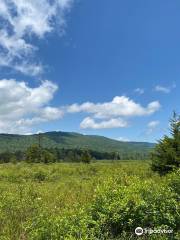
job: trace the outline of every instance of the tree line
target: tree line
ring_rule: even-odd
[[[7,163],[11,162],[14,163],[24,161],[31,163],[38,163],[42,162],[44,163],[63,162],[61,161],[70,162],[80,162],[89,163],[93,160],[100,160],[104,159],[111,160],[143,160],[151,158],[152,162],[151,166],[152,170],[157,172],[162,175],[175,170],[179,169],[180,165],[180,116],[175,113],[170,121],[170,136],[165,136],[159,140],[151,154],[135,152],[134,153],[122,152],[124,153],[114,152],[101,152],[90,150],[78,149],[74,149],[44,148],[39,145],[33,145],[29,147],[26,151],[17,151],[13,152],[7,151],[0,153],[0,163]]]
[[[26,162],[33,163],[37,163],[41,162],[45,163],[58,162],[63,162],[61,161],[68,162],[89,162],[92,160],[104,160],[102,159],[111,160],[142,160],[147,159],[149,158],[149,154],[145,153],[133,152],[135,153],[121,152],[123,153],[115,152],[101,152],[88,149],[67,149],[61,148],[63,149],[55,148],[44,148],[39,145],[32,145],[25,151],[15,151],[13,152],[7,151],[0,153],[0,163],[7,163],[11,162],[13,163],[25,161]]]

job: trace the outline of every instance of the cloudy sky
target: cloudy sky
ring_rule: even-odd
[[[153,0],[149,1],[139,0],[112,0],[26,0],[0,0],[0,133],[9,133],[28,134],[49,131],[73,131],[85,134],[95,134],[102,135],[112,138],[127,141],[155,141],[168,131],[168,122],[173,110],[179,112],[180,92],[179,82],[180,78],[180,30],[179,26],[180,18],[180,2],[176,0],[172,1],[166,0]]]

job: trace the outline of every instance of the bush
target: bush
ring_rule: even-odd
[[[161,183],[151,179],[142,181],[139,177],[135,176],[133,177],[125,175],[120,177],[114,177],[105,182],[97,188],[93,201],[88,208],[80,208],[75,212],[65,212],[58,216],[50,216],[43,212],[32,221],[27,228],[29,232],[30,239],[36,239],[40,240],[49,239],[82,239],[86,240],[101,239],[107,240],[112,239],[136,239],[134,231],[137,226],[141,226],[144,228],[173,229],[173,235],[158,235],[158,239],[178,239],[178,232],[180,220],[179,213],[178,194],[174,186],[178,186],[180,183],[180,179],[178,178],[176,173],[169,175]],[[147,236],[143,235],[141,239],[157,239],[157,235]]]
[[[45,172],[41,170],[40,170],[34,173],[34,180],[38,181],[39,182],[45,181],[47,179],[47,175],[46,172]]]
[[[116,180],[110,180],[104,187],[98,189],[96,198],[91,210],[92,217],[94,221],[98,223],[101,233],[109,236],[109,238],[118,239],[124,235],[133,236],[134,230],[137,226],[140,226],[148,228],[163,228],[173,229],[176,233],[179,227],[178,224],[180,220],[178,213],[180,214],[179,209],[178,201],[178,197],[177,193],[169,188],[167,184],[158,184],[151,180],[142,181],[137,177],[124,177],[124,184],[122,184],[122,181]]]
[[[117,163],[114,164],[95,163],[91,165],[79,164],[60,164],[54,165],[34,164],[12,165],[14,164],[1,165],[0,172],[0,239],[5,240],[13,239],[44,240],[54,240],[58,239],[77,240],[107,240],[114,239],[118,240],[135,239],[140,239],[134,234],[134,230],[138,225],[144,228],[173,229],[173,234],[160,234],[144,235],[140,237],[143,240],[167,240],[171,239],[176,240],[180,239],[180,232],[178,232],[180,220],[179,204],[180,174],[179,170],[161,177],[156,174],[149,175],[149,170],[148,165],[141,162],[137,163]],[[54,179],[54,174],[59,177]],[[16,177],[16,181],[11,180]]]

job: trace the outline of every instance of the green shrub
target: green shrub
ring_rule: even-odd
[[[165,235],[159,235],[158,239],[178,239],[178,232],[180,219],[179,217],[180,213],[179,210],[178,195],[176,188],[180,181],[175,174],[170,175],[161,182],[157,182],[151,179],[147,180],[142,180],[136,176],[129,176],[125,175],[110,178],[109,180],[98,186],[95,192],[94,200],[85,208],[81,207],[74,212],[65,212],[58,216],[53,216],[51,217],[44,212],[32,221],[28,228],[30,239],[36,240],[65,239],[87,239],[91,240],[96,239],[136,239],[134,231],[137,226],[141,226],[144,228],[150,228],[173,229],[174,233],[169,236]],[[149,235],[148,239],[156,239],[157,235]],[[142,239],[147,239],[146,236]]]
[[[110,163],[74,164],[26,164],[20,165],[6,164],[0,166],[0,239],[5,240],[62,240],[107,240],[114,239],[118,240],[135,239],[139,239],[134,233],[134,229],[138,226],[145,228],[162,228],[173,229],[174,234],[161,234],[143,235],[140,239],[147,240],[162,240],[169,239],[178,240],[180,236],[179,229],[180,217],[179,208],[180,170],[162,177],[150,171],[147,163],[138,162],[136,163],[129,162],[117,163]],[[16,181],[12,181],[14,176]]]
[[[47,175],[46,172],[45,172],[41,170],[40,170],[34,173],[34,180],[41,182],[46,180],[47,179]]]
[[[173,229],[177,233],[179,227],[178,222],[180,224],[178,196],[176,192],[172,191],[167,184],[156,183],[154,180],[147,180],[143,181],[137,177],[130,177],[126,176],[123,183],[117,179],[112,179],[107,182],[104,187],[99,187],[97,191],[95,200],[92,206],[91,212],[92,218],[97,224],[98,222],[99,229],[103,235],[105,234],[114,239],[118,239],[118,237],[122,237],[123,234],[132,236],[136,227],[141,226],[147,228],[163,228]]]

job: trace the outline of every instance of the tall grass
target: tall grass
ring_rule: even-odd
[[[4,240],[29,239],[39,240],[74,239],[136,239],[134,232],[135,227],[141,225],[144,227],[149,227],[170,228],[174,231],[173,235],[159,235],[143,236],[144,239],[178,239],[179,217],[179,190],[180,182],[178,172],[162,178],[150,170],[148,161],[102,161],[89,164],[72,163],[66,164],[65,163],[44,165],[42,164],[6,164],[0,165],[0,239]]]

